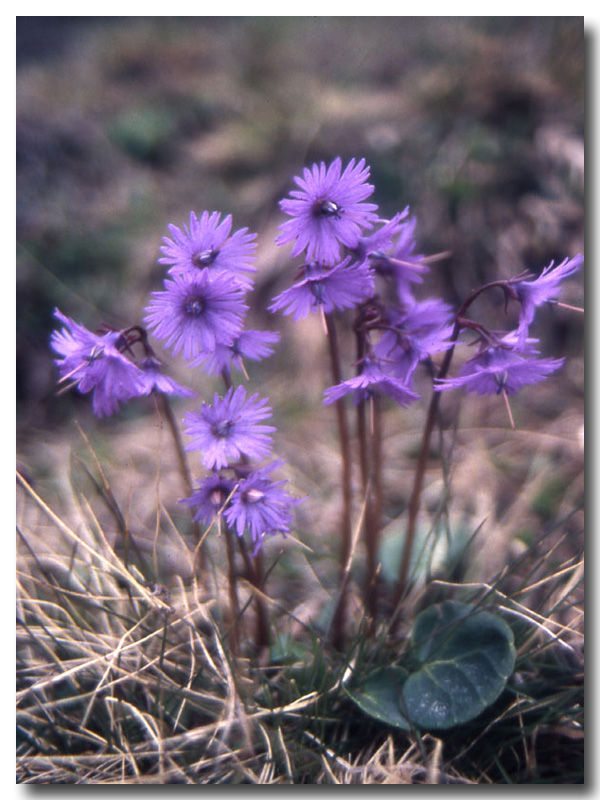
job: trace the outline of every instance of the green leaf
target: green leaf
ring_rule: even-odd
[[[402,696],[402,687],[408,675],[407,671],[399,667],[384,667],[370,674],[368,678],[359,685],[354,688],[345,687],[346,692],[351,699],[368,715],[388,724],[406,730],[410,730],[411,726],[401,708]]]
[[[415,658],[423,665],[407,679],[403,690],[407,713],[418,727],[429,729],[446,729],[473,719],[498,698],[514,668],[515,655],[513,634],[509,626],[499,617],[487,611],[477,611],[463,603],[447,601],[429,608],[420,614],[415,622],[412,637]]]
[[[270,649],[271,654],[270,663],[275,664],[284,664],[288,665],[297,664],[304,665],[312,662],[312,654],[307,645],[303,642],[298,642],[291,634],[282,634],[276,636],[275,640]]]
[[[442,730],[454,727],[475,718],[498,698],[514,668],[515,655],[513,634],[509,626],[499,617],[487,611],[479,611],[466,604],[448,601],[429,607],[416,618],[411,638],[412,654],[419,668],[411,674],[398,667],[381,668],[360,683],[356,683],[348,694],[367,714],[404,730],[414,727],[427,730]]]

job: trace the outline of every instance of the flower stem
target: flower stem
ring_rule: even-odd
[[[256,590],[255,596],[256,614],[256,631],[255,644],[259,652],[269,646],[270,642],[270,636],[269,615],[264,601],[262,596],[264,575],[263,555],[260,549],[252,557],[249,553],[243,537],[238,537],[239,546],[243,557],[249,581]]]
[[[255,643],[259,651],[269,646],[270,640],[269,617],[267,609],[261,594],[263,579],[263,556],[260,550],[251,558],[243,537],[238,535],[237,539],[245,566],[248,580],[256,590],[254,598],[256,607],[256,638]],[[221,374],[226,390],[232,388],[231,372],[228,367],[224,367]],[[248,461],[246,457],[242,457],[242,463],[247,465]]]
[[[379,548],[382,523],[383,493],[382,476],[382,428],[381,397],[374,395],[371,399],[372,423],[371,435],[372,447],[372,457],[371,462],[373,499],[372,506],[372,525],[371,538],[369,542],[371,579],[370,591],[373,625],[374,627],[377,617],[377,600],[378,578],[379,574],[378,567]]]
[[[382,495],[381,474],[381,427],[379,398],[373,395],[370,399],[372,415],[370,432],[367,426],[367,408],[366,401],[357,405],[357,422],[360,456],[362,485],[365,498],[365,510],[364,525],[366,556],[366,574],[364,592],[365,604],[370,620],[370,629],[374,629],[377,617],[378,556],[381,522]]]
[[[231,623],[229,638],[232,656],[235,660],[239,652],[239,632],[240,610],[237,589],[237,571],[235,565],[235,555],[232,538],[235,534],[225,525],[225,537],[228,567],[228,585],[230,605]]]
[[[407,587],[407,580],[414,543],[417,519],[420,507],[420,502],[429,451],[432,432],[437,418],[440,400],[440,392],[433,391],[431,398],[421,441],[421,445],[414,474],[413,487],[409,504],[409,514],[402,555],[394,604],[396,611],[403,598]],[[437,377],[441,379],[446,376],[454,353],[454,344],[446,352]],[[457,321],[452,336],[452,341],[455,342],[461,329]]]
[[[163,416],[166,420],[170,430],[174,444],[180,471],[185,490],[185,494],[188,498],[193,492],[193,487],[191,473],[182,440],[180,430],[174,415],[167,395],[163,393],[159,393],[157,397]],[[192,528],[196,542],[200,542],[201,536],[201,531],[198,522],[193,519],[194,513],[192,509]],[[201,547],[199,553],[199,567],[201,571],[205,568],[205,559],[204,548]]]
[[[369,430],[367,424],[367,400],[365,399],[357,405],[357,426],[362,487],[365,498],[365,510],[364,525],[366,556],[366,575],[364,591],[364,604],[370,619],[370,629],[374,629],[377,617],[377,578],[378,556],[382,501],[381,468],[381,427],[379,398],[374,395],[369,398],[371,413],[371,425]],[[358,327],[357,332],[357,363],[360,364],[364,356],[364,334]]]
[[[413,488],[409,505],[409,515],[403,551],[400,564],[397,588],[395,597],[394,606],[397,612],[406,590],[409,569],[416,529],[416,523],[420,506],[420,502],[430,445],[431,436],[437,417],[440,400],[440,392],[433,391],[429,406],[421,442],[421,446],[414,475]],[[446,352],[437,376],[438,380],[445,378],[451,363],[454,351],[455,343],[461,330],[465,327],[477,327],[465,319],[464,315],[472,303],[485,292],[496,287],[502,288],[506,293],[512,285],[528,277],[528,273],[523,273],[511,279],[493,281],[471,291],[456,313],[454,329],[451,338],[453,345]]]
[[[341,521],[340,581],[343,581],[347,562],[351,552],[351,503],[352,499],[351,480],[351,458],[349,430],[346,409],[343,399],[338,399],[335,403],[342,461],[341,478],[343,502]],[[324,314],[328,342],[332,377],[334,385],[342,382],[339,348],[335,324],[332,314]],[[346,586],[342,583],[342,591],[332,624],[332,640],[335,647],[342,649],[345,632],[346,616]]]

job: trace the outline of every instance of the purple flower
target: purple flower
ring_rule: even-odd
[[[324,404],[331,404],[349,393],[353,393],[353,401],[356,406],[373,394],[384,394],[389,396],[405,408],[420,397],[406,385],[405,382],[385,371],[381,362],[366,357],[362,362],[360,374],[324,391]]]
[[[229,371],[232,364],[239,370],[244,372],[243,359],[260,360],[271,355],[273,351],[272,345],[278,341],[280,336],[278,332],[244,330],[236,337],[231,345],[217,344],[214,350],[209,353],[202,353],[194,360],[190,362],[190,366],[201,366],[209,374],[213,375],[222,373],[224,369]]]
[[[466,392],[480,395],[505,393],[512,396],[526,385],[533,385],[543,380],[562,366],[564,359],[536,358],[537,351],[527,343],[523,346],[516,344],[517,338],[511,333],[504,337],[497,346],[487,346],[462,366],[455,378],[436,381],[435,390],[440,391],[456,388],[464,388]]]
[[[55,315],[64,326],[62,330],[52,332],[51,343],[53,350],[63,357],[55,360],[61,376],[61,381],[72,380],[77,386],[79,392],[83,394],[93,391],[92,401],[94,412],[100,416],[111,415],[117,411],[120,403],[131,399],[143,393],[143,372],[119,351],[118,347],[123,341],[121,333],[112,331],[102,335],[94,334],[55,309]]]
[[[218,211],[211,214],[204,210],[199,219],[195,212],[190,214],[189,227],[184,225],[182,230],[173,224],[168,227],[173,238],[163,237],[164,245],[160,248],[165,257],[159,259],[159,263],[170,265],[169,273],[176,274],[187,272],[195,273],[199,270],[210,269],[213,274],[217,271],[224,270],[233,273],[247,287],[253,283],[247,273],[256,271],[253,254],[256,248],[256,234],[248,232],[246,227],[231,234],[232,218],[230,214],[221,221],[221,215]]]
[[[196,395],[196,392],[184,387],[171,378],[165,375],[161,371],[161,362],[153,356],[148,356],[139,364],[142,375],[142,389],[140,394],[147,395],[154,391],[166,394],[184,397],[191,397]]]
[[[440,300],[433,298],[410,305],[404,312],[391,312],[390,323],[394,330],[385,330],[373,351],[382,361],[387,363],[390,372],[401,379],[408,385],[418,364],[435,354],[449,349],[452,345],[451,338],[454,326],[451,321],[453,316],[451,306]]]
[[[386,221],[377,219],[377,224],[381,223],[381,227],[376,231],[368,235],[360,236],[356,244],[352,249],[352,253],[358,260],[363,261],[371,254],[385,249],[391,246],[394,236],[406,227],[402,222],[409,213],[408,205],[403,212],[399,212],[390,220]]]
[[[94,363],[96,357],[119,340],[119,333],[111,332],[103,335],[95,334],[65,315],[56,307],[54,315],[63,325],[63,329],[54,331],[51,337],[51,345],[56,352],[61,355],[62,359],[55,360],[61,375],[61,380],[66,380],[70,378],[80,381],[90,374],[90,368]]]
[[[258,399],[258,393],[246,400],[246,391],[242,385],[236,389],[230,388],[222,399],[215,393],[213,406],[203,403],[199,412],[189,412],[183,422],[188,425],[186,432],[192,439],[186,450],[203,450],[202,462],[206,467],[219,469],[238,459],[243,455],[253,459],[261,458],[271,451],[272,443],[270,434],[277,429],[271,426],[257,424],[272,415],[266,399]]]
[[[554,269],[552,261],[537,278],[512,284],[509,291],[514,292],[521,305],[518,330],[520,338],[524,339],[527,335],[528,328],[534,317],[535,309],[544,303],[557,301],[561,282],[577,272],[583,262],[583,256],[577,255],[572,260],[566,259]]]
[[[399,299],[403,302],[412,302],[412,297],[409,288],[410,283],[423,283],[422,274],[429,272],[429,268],[423,263],[424,255],[415,255],[416,243],[414,233],[416,221],[414,217],[398,227],[398,236],[390,252],[386,253],[382,249],[374,250],[368,255],[370,264],[377,274],[390,278],[394,281]]]
[[[244,291],[236,279],[223,272],[212,274],[207,270],[194,273],[177,274],[164,282],[165,291],[151,293],[153,298],[146,310],[145,323],[154,328],[157,339],[166,340],[166,347],[173,346],[174,355],[183,350],[184,359],[189,360],[200,353],[213,350],[217,344],[231,344],[241,331],[247,306],[243,303]]]
[[[340,243],[352,249],[356,247],[363,228],[370,228],[377,220],[375,204],[362,202],[375,191],[373,186],[365,183],[370,174],[363,158],[356,164],[353,158],[342,173],[342,161],[338,156],[328,168],[323,162],[304,169],[303,176],[293,178],[300,189],[290,192],[291,199],[280,200],[281,210],[293,218],[280,225],[281,233],[275,241],[280,245],[293,241],[292,257],[306,251],[306,259],[328,264],[334,264],[340,257]]]
[[[222,512],[236,484],[235,480],[226,478],[217,473],[209,476],[199,483],[198,488],[190,497],[179,501],[184,505],[196,508],[194,519],[204,523],[208,526],[212,523],[217,515]]]
[[[280,533],[284,534],[289,533],[293,519],[293,509],[301,500],[292,497],[283,487],[286,481],[273,481],[267,476],[283,461],[279,459],[273,463],[253,472],[240,482],[225,511],[226,522],[241,536],[248,530],[254,544],[254,552],[257,552],[266,536]]]
[[[335,266],[329,267],[314,261],[301,267],[305,277],[276,297],[268,308],[272,311],[282,310],[283,314],[293,314],[295,321],[305,317],[312,311],[318,311],[321,307],[327,313],[334,310],[354,307],[372,296],[374,284],[372,274],[365,263],[350,263],[350,256]]]

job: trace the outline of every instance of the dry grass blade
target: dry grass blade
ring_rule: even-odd
[[[109,559],[101,553],[97,552],[82,538],[60,519],[33,489],[21,475],[17,473],[18,482],[60,530],[64,534],[99,562],[104,568],[117,573],[122,578],[152,607],[156,610],[166,612],[170,611],[169,606],[154,596],[147,588],[137,581],[131,573],[116,556]]]

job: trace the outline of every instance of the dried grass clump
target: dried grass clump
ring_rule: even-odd
[[[583,783],[583,559],[577,548],[579,511],[573,510],[490,582],[454,583],[435,579],[416,589],[406,604],[407,614],[438,593],[493,603],[515,629],[518,649],[517,668],[506,697],[480,719],[437,736],[402,733],[366,717],[346,697],[342,687],[358,660],[393,662],[403,650],[403,633],[394,636],[386,622],[374,635],[359,625],[344,654],[332,650],[315,620],[328,596],[314,571],[310,577],[314,592],[291,609],[279,595],[269,600],[274,646],[267,654],[251,646],[253,587],[243,584],[241,611],[247,635],[235,655],[229,641],[232,622],[225,579],[216,557],[201,572],[196,552],[163,509],[158,516],[189,563],[191,578],[171,575],[169,586],[156,582],[151,560],[136,552],[134,537],[127,545],[75,490],[61,505],[70,509],[68,522],[52,510],[25,479],[20,476],[18,512],[17,783],[130,784],[292,784]],[[351,597],[358,619],[362,613],[358,597]]]

